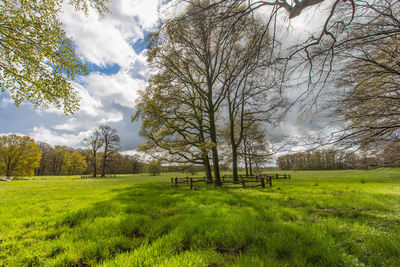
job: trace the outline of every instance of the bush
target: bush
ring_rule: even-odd
[[[156,160],[153,160],[147,164],[147,171],[150,175],[155,176],[160,174],[162,169],[160,161]]]

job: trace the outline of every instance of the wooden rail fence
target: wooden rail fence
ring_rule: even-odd
[[[233,178],[229,175],[225,175],[221,177],[222,187],[231,188],[247,188],[260,187],[265,188],[267,183],[270,186],[272,186],[272,181],[273,177],[268,175],[246,176],[241,175],[239,178],[239,181],[234,181],[230,179]],[[171,185],[174,187],[189,187],[192,191],[196,187],[206,187],[214,184],[208,180],[204,177],[205,178],[192,178],[188,177],[180,178],[176,177],[171,179]],[[240,186],[225,186],[228,184],[238,185]]]
[[[118,176],[116,175],[105,175],[105,177],[98,176],[94,177],[92,176],[94,175],[81,175],[81,179],[92,178],[114,178]]]
[[[256,179],[256,178],[261,176],[262,177],[271,177],[274,179],[291,179],[291,178],[290,174],[268,174],[250,175],[241,175],[243,174],[237,176],[239,177],[237,178],[242,179]],[[233,175],[226,175],[226,174],[222,176],[222,179],[233,179]]]

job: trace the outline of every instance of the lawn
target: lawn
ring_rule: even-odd
[[[155,266],[367,266],[400,266],[400,169],[379,169],[368,171],[305,171],[291,172],[292,180],[273,180],[273,188],[240,189],[203,188],[191,191],[187,188],[172,188],[169,183],[170,177],[183,174],[164,174],[153,178],[145,174],[102,179],[81,179],[77,177],[37,177],[33,180],[23,180],[11,182],[0,182],[0,266]]]

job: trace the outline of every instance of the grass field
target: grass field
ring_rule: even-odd
[[[360,266],[400,266],[400,169],[379,169],[370,171],[299,171],[291,174],[294,179],[273,181],[273,187],[264,189],[226,189],[202,188],[191,192],[188,188],[171,188],[169,178],[177,174],[165,174],[155,177],[141,175],[104,179],[80,179],[76,177],[37,177],[33,180],[0,182],[0,266],[155,266]]]

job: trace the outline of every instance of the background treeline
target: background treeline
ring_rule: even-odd
[[[379,167],[400,167],[400,143],[396,143],[385,148],[381,153],[370,155],[365,152],[356,153],[352,153],[331,149],[319,150],[311,152],[300,152],[283,155],[277,158],[277,164],[280,170],[328,170],[351,169],[367,169]]]
[[[89,175],[93,174],[93,168],[94,170],[93,162],[89,156],[88,150],[82,149],[75,149],[65,146],[52,146],[43,142],[38,142],[37,144],[40,149],[41,147],[41,155],[40,166],[35,169],[35,175],[65,175],[84,174]],[[107,174],[138,173],[145,171],[145,164],[136,156],[128,155],[124,155],[115,151],[110,158],[105,168]],[[99,174],[102,167],[100,163],[95,166]],[[99,152],[97,156],[101,160],[103,152]]]

